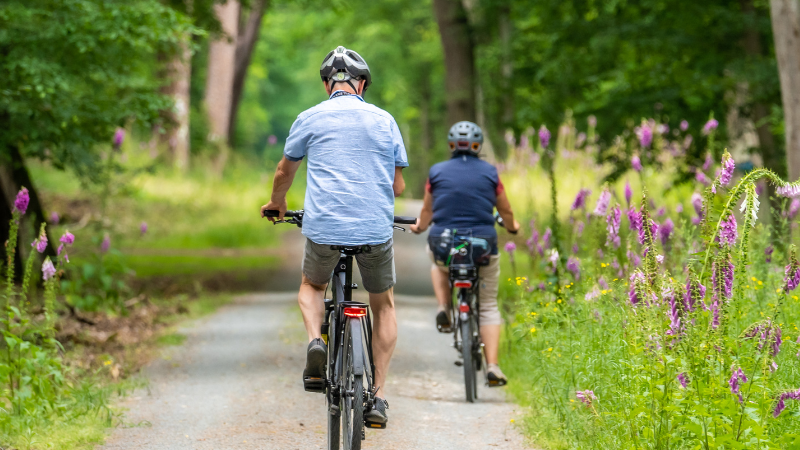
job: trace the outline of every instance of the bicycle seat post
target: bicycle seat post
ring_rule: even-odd
[[[348,252],[342,251],[340,257],[339,261],[333,273],[338,274],[344,272],[344,280],[343,287],[344,301],[348,302],[352,301],[352,290],[353,282],[352,278],[353,262],[353,255]]]

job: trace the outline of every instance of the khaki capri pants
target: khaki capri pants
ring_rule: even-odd
[[[497,301],[499,285],[500,271],[500,255],[490,255],[490,263],[486,266],[479,266],[479,309],[480,325],[502,325],[502,320]],[[442,263],[436,261],[430,248],[426,246],[427,253],[433,263],[432,266],[444,273],[449,274],[449,268]]]

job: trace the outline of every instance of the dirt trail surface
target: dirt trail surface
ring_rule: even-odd
[[[303,392],[301,378],[305,357],[306,339],[294,292],[244,295],[211,316],[180,331],[189,336],[183,346],[172,348],[146,369],[150,386],[136,391],[120,405],[129,409],[125,416],[126,427],[116,428],[104,449],[325,449],[326,408],[323,395]],[[470,405],[464,401],[463,369],[454,365],[457,354],[451,347],[452,335],[440,335],[434,328],[435,300],[426,294],[430,291],[429,266],[424,253],[424,238],[396,233],[398,290],[396,301],[399,329],[399,339],[392,363],[386,394],[390,404],[390,422],[387,430],[368,430],[363,449],[527,449],[511,421],[518,413],[513,405],[506,403],[503,390],[479,387],[479,402]],[[298,281],[301,240],[296,235],[286,240],[294,259],[287,259],[285,277]]]

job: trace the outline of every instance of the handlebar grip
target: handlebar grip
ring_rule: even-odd
[[[402,216],[394,216],[394,220],[393,220],[395,224],[415,224],[417,220],[418,219],[414,217]]]
[[[280,216],[280,211],[276,210],[265,210],[263,213],[263,217],[274,217],[276,218]],[[299,213],[298,211],[294,211],[288,210],[283,216],[287,218],[296,217],[300,214]]]

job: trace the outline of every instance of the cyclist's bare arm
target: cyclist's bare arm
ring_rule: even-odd
[[[399,197],[403,193],[405,189],[405,182],[402,173],[403,167],[395,167],[395,172],[393,186],[394,197]]]
[[[279,210],[281,215],[277,218],[270,217],[269,221],[282,220],[284,215],[287,210],[286,195],[292,184],[297,171],[300,166],[302,161],[290,161],[284,156],[279,163],[276,169],[273,182],[273,189],[269,203],[261,207],[261,215],[263,216],[265,210]]]
[[[432,194],[426,190],[424,196],[423,203],[423,207],[420,213],[417,223],[409,227],[412,232],[418,234],[427,230],[431,223],[433,214],[433,203]]]
[[[505,191],[504,189],[497,195],[496,208],[504,223],[507,230],[512,233],[517,232],[520,228],[520,224],[514,219],[514,215]]]

